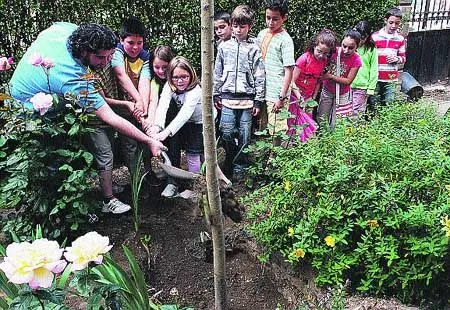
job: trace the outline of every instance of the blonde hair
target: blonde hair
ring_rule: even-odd
[[[199,84],[198,78],[196,73],[195,70],[191,64],[185,57],[181,56],[177,56],[171,60],[168,66],[167,71],[167,81],[172,90],[172,91],[176,91],[176,87],[172,80],[173,74],[174,69],[178,67],[188,72],[190,76],[190,82],[186,89],[187,91],[192,89]]]

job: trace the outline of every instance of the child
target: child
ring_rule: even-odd
[[[300,138],[302,142],[306,141],[309,136],[316,130],[316,124],[312,119],[312,115],[311,111],[306,111],[305,102],[311,99],[315,101],[320,87],[319,81],[331,55],[331,51],[334,51],[337,41],[335,34],[330,30],[324,29],[310,41],[304,53],[297,59],[293,74],[292,83],[292,88],[291,101],[294,101],[289,106],[289,112],[296,116],[293,118],[289,118],[287,122],[290,129],[287,133],[291,135],[296,133],[294,126],[301,126],[308,122],[309,126],[304,127],[300,134]]]
[[[230,22],[231,17],[229,13],[224,11],[220,11],[214,14],[214,26],[215,38],[216,46],[219,46],[220,43],[227,41],[231,38],[232,34],[232,30]]]
[[[378,59],[378,76],[376,103],[380,103],[383,105],[388,105],[392,103],[394,99],[399,72],[398,71],[398,64],[403,64],[406,60],[406,43],[405,39],[398,31],[402,17],[401,9],[393,8],[386,13],[384,21],[386,26],[373,34],[372,39],[377,47]]]
[[[169,46],[161,45],[156,47],[153,51],[151,56],[152,62],[150,68],[152,78],[150,82],[150,101],[148,109],[148,117],[146,121],[150,129],[153,124],[155,119],[155,115],[156,111],[162,91],[163,87],[167,80],[166,75],[168,66],[170,62],[175,56],[173,52]]]
[[[146,33],[145,28],[141,21],[135,17],[131,17],[124,21],[120,30],[120,41],[113,56],[111,63],[119,88],[119,99],[131,101],[135,103],[134,109],[143,112],[142,117],[147,117],[148,113],[149,94],[150,84],[149,53],[143,49],[143,41]],[[127,148],[125,162],[129,168],[131,167],[137,145],[136,141],[121,135],[122,144]],[[113,109],[120,115],[130,121],[133,121],[128,110],[120,108]]]
[[[203,155],[202,114],[202,110],[201,101],[202,93],[196,73],[194,69],[187,59],[181,56],[176,56],[169,64],[167,71],[167,82],[164,86],[161,95],[159,103],[156,110],[155,122],[151,132],[159,132],[154,134],[154,138],[160,141],[165,141],[172,155],[170,159],[172,164],[176,167],[180,167],[181,149],[186,147],[188,171],[199,174],[201,165],[201,155]],[[178,189],[175,184],[168,184],[161,194],[164,197],[176,197]],[[229,187],[232,183],[222,174],[220,169],[218,169],[218,175]]]
[[[215,62],[214,87],[213,91],[215,106],[222,106],[222,112],[220,122],[220,129],[225,146],[226,154],[224,173],[229,176],[234,172],[241,172],[248,164],[243,156],[236,157],[250,142],[252,122],[252,116],[256,117],[259,113],[261,105],[264,99],[265,89],[265,75],[264,68],[259,47],[254,38],[250,37],[248,33],[254,23],[254,15],[249,6],[245,5],[237,6],[231,16],[231,20],[233,32],[233,37],[229,40],[220,44]],[[238,146],[235,142],[235,133],[238,133]]]
[[[120,42],[117,47],[112,60],[111,64],[117,80],[120,86],[120,91],[123,98],[131,99],[136,103],[136,107],[144,112],[144,116],[148,114],[149,93],[150,89],[149,84],[150,77],[149,60],[149,52],[143,49],[144,40],[146,33],[145,27],[139,19],[132,17],[123,22],[119,34],[120,38]]]
[[[287,129],[286,120],[277,119],[276,114],[282,110],[289,96],[289,89],[292,78],[293,69],[295,64],[294,53],[294,46],[293,41],[289,34],[281,27],[288,17],[288,11],[287,0],[266,0],[265,11],[265,16],[267,28],[263,30],[258,34],[258,38],[265,67],[266,73],[266,93],[265,97],[266,103],[261,109],[259,130],[265,130],[268,121],[273,125],[275,131]]]
[[[359,21],[356,25],[354,29],[360,33],[361,39],[358,50],[357,49],[358,54],[361,58],[362,64],[362,68],[360,68],[351,86],[352,90],[352,95],[353,115],[363,114],[366,110],[366,104],[368,96],[372,96],[374,95],[378,77],[378,67],[377,52],[374,43],[371,39],[371,28],[369,22],[365,21]]]
[[[359,32],[351,29],[346,31],[341,45],[331,57],[330,70],[323,75],[323,87],[318,109],[318,118],[327,118],[331,130],[333,130],[335,125],[336,115],[346,116],[352,114],[352,104],[350,100],[350,86],[362,64],[359,55],[355,53],[361,39]]]

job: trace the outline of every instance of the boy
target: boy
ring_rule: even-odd
[[[142,117],[146,118],[148,115],[148,108],[150,97],[150,83],[149,52],[143,49],[143,43],[146,32],[144,25],[140,20],[134,17],[130,17],[122,23],[119,33],[120,38],[120,42],[117,46],[111,64],[115,76],[119,87],[119,95],[117,99],[135,102],[134,110],[142,111]],[[137,144],[135,141],[120,134],[120,139],[125,151],[123,152],[125,156],[124,161],[128,168],[131,168],[132,163]],[[140,121],[140,118],[133,119],[132,115],[137,115],[134,112],[130,113],[130,108],[117,105],[113,108],[117,113],[135,124]]]
[[[274,126],[275,131],[287,129],[287,122],[285,119],[281,120],[274,116],[282,110],[287,110],[284,106],[290,96],[289,89],[295,64],[294,53],[294,44],[292,39],[288,33],[282,28],[283,23],[288,19],[288,11],[287,0],[266,0],[265,11],[266,24],[268,28],[261,31],[258,36],[262,55],[266,71],[266,96],[265,94],[266,106],[262,107],[259,123],[259,130],[264,130],[267,126],[267,121]]]
[[[220,11],[214,14],[214,29],[216,40],[216,46],[217,46],[221,43],[227,41],[231,38],[232,34],[232,30],[230,22],[231,17],[229,13],[224,11]]]
[[[254,38],[248,36],[254,21],[254,15],[249,6],[241,5],[236,7],[231,16],[231,21],[233,37],[229,40],[219,45],[215,64],[213,96],[215,104],[223,107],[220,122],[220,128],[226,151],[225,167],[224,173],[229,176],[234,172],[239,173],[247,166],[245,159],[237,155],[242,154],[241,150],[249,144],[251,135],[252,117],[259,114],[261,105],[264,99],[265,89],[265,72],[259,47]],[[235,133],[238,133],[238,146],[235,142]]]
[[[396,83],[398,80],[398,64],[403,64],[406,60],[406,41],[404,37],[397,32],[400,25],[402,17],[402,13],[400,9],[396,8],[392,8],[386,13],[384,21],[386,25],[382,29],[372,34],[372,39],[377,47],[378,61],[378,80],[376,90],[376,103],[380,103],[383,105],[388,105],[393,102],[396,90]]]

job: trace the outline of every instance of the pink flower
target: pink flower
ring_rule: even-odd
[[[13,57],[9,57],[7,60],[8,64],[12,65],[13,63],[14,65],[14,61]]]
[[[54,66],[54,63],[52,59],[50,58],[46,58],[42,61],[41,66],[47,68],[45,69],[49,69]]]
[[[52,106],[53,101],[53,97],[49,94],[46,94],[42,92],[40,92],[36,94],[29,100],[33,105],[34,110],[39,111],[39,112],[41,116],[45,114]]]
[[[9,69],[11,68],[11,64],[7,58],[5,57],[1,57],[0,60],[0,71],[10,70]]]
[[[33,53],[28,60],[28,62],[32,65],[36,66],[40,66],[42,65],[44,60],[42,56],[38,53]]]

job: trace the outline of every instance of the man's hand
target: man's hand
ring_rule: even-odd
[[[260,112],[260,108],[253,107],[252,112],[252,116],[256,117],[257,116],[258,116]]]
[[[150,150],[154,157],[155,156],[160,156],[163,151],[167,151],[167,149],[161,142],[156,140],[157,139],[151,139],[148,144]]]

